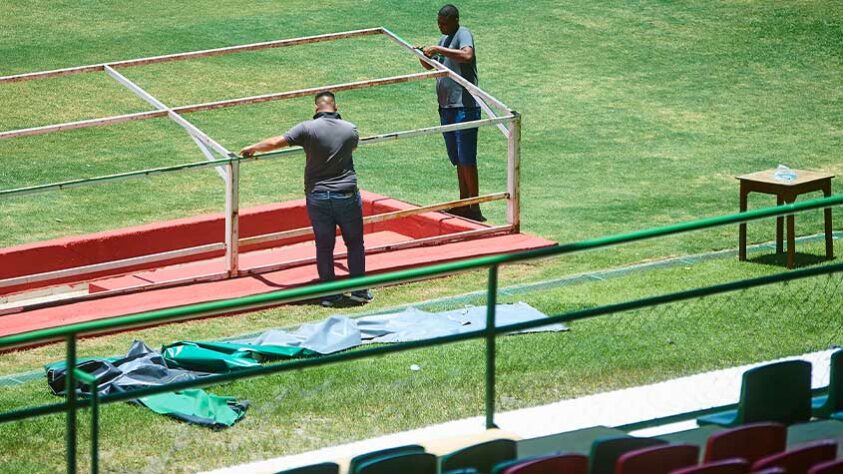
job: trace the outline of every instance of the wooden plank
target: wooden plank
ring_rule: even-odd
[[[227,168],[225,204],[225,226],[226,268],[227,274],[231,277],[238,275],[239,261],[239,196],[240,162],[234,161],[228,164]]]
[[[433,212],[471,205],[500,200],[508,198],[508,194],[505,192],[446,202],[432,205],[363,217],[363,225],[408,217],[428,212]],[[275,233],[267,234],[240,239],[240,245],[251,245],[263,243],[290,238],[303,236],[313,234],[312,227],[304,227]]]
[[[105,66],[118,67],[130,67],[165,62],[184,60],[235,53],[298,45],[343,39],[383,33],[380,28],[365,29],[290,39],[285,39],[197,51],[180,53],[105,63],[7,76],[0,77],[0,84],[70,75],[98,71],[102,71]]]
[[[47,272],[0,280],[0,288],[78,276],[86,275],[103,271],[120,269],[142,264],[158,262],[188,256],[222,250],[226,247],[221,242],[194,247],[124,259],[108,262]]]

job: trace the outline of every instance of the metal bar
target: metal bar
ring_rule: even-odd
[[[422,128],[414,130],[390,133],[367,137],[360,140],[360,144],[370,144],[383,142],[392,140],[408,138],[419,136],[435,134],[481,127],[495,125],[509,122],[514,119],[513,114],[499,117],[484,119],[453,124]]]
[[[239,269],[239,180],[240,174],[239,172],[240,162],[232,162],[228,164],[226,184],[225,209],[225,223],[226,271],[230,277],[237,276]]]
[[[317,87],[286,92],[219,101],[175,107],[167,110],[178,114],[218,109],[240,105],[246,105],[278,100],[290,99],[310,95],[329,90],[335,92],[402,83],[413,81],[446,76],[447,72],[439,71],[428,72],[371,80]],[[169,113],[162,110],[121,115],[38,127],[0,132],[0,140],[10,138],[26,136],[40,135],[67,130],[93,127],[133,121],[164,117]]]
[[[380,79],[360,81],[309,88],[291,91],[233,99],[176,107],[172,109],[178,113],[186,113],[211,110],[241,105],[247,105],[279,100],[283,100],[314,95],[326,91],[338,92],[401,83],[446,76],[446,72],[438,71],[428,72],[389,77]]]
[[[417,268],[391,273],[344,280],[259,295],[205,303],[158,311],[88,322],[0,337],[0,347],[10,347],[76,333],[102,332],[114,328],[151,323],[201,315],[225,314],[234,310],[245,310],[327,295],[342,291],[348,291],[393,283],[413,281],[483,268],[493,265],[499,265],[602,248],[663,236],[671,235],[793,213],[843,204],[843,194],[831,197],[804,201],[786,205],[752,210],[747,212],[704,219],[628,233],[609,236],[546,248],[484,257]],[[791,273],[801,275],[813,275],[814,268]],[[837,265],[822,268],[840,269]]]
[[[215,150],[224,156],[228,156],[232,153],[195,126],[176,113],[169,107],[163,103],[136,84],[109,66],[107,64],[104,68],[108,75],[127,88],[140,98],[161,111],[166,111],[169,117],[175,122],[182,127],[196,140]],[[211,155],[204,155],[211,161],[215,161],[215,158]]]
[[[142,58],[90,65],[0,77],[0,83],[23,81],[98,71],[102,71],[106,65],[113,67],[130,67],[142,65],[207,57],[235,53],[321,42],[383,33],[380,28],[372,28],[343,32],[289,39],[278,40],[197,51]]]
[[[492,265],[489,269],[487,292],[487,309],[486,326],[485,330],[486,334],[486,367],[485,390],[485,403],[486,429],[498,428],[494,422],[495,406],[496,336],[495,330],[496,324],[496,310],[498,279],[498,265]]]
[[[221,158],[215,162],[196,162],[109,175],[19,188],[0,191],[0,198],[87,186],[128,179],[146,177],[151,175],[226,165],[230,162],[256,161],[263,159],[277,158],[302,153],[302,147],[293,147],[273,152],[255,155],[251,157],[229,156],[225,158]],[[361,139],[359,143],[365,145],[387,141],[434,134],[451,131],[488,126],[513,120],[513,116],[505,116],[492,119],[486,119],[442,126],[437,126],[419,129],[372,136]],[[159,110],[154,113],[163,113]]]
[[[191,134],[189,135],[208,161],[216,161],[217,159],[204,143]],[[227,177],[225,169],[223,166],[218,166],[214,168],[214,169],[221,178],[225,181]]]
[[[507,199],[508,193],[495,193],[488,195],[458,200],[432,205],[368,216],[363,218],[363,225],[408,217],[428,212],[432,212],[444,210],[503,199]],[[311,226],[294,229],[240,239],[239,243],[241,246],[259,244],[289,238],[311,235],[313,231]]]
[[[182,257],[222,250],[226,247],[221,243],[215,243],[183,249],[131,258],[49,272],[35,274],[0,280],[0,288],[70,277],[84,275],[104,271],[130,267],[137,265],[162,261]]]
[[[98,447],[99,425],[99,398],[97,381],[95,376],[84,372],[75,368],[73,369],[75,377],[83,383],[88,385],[91,396],[91,470],[92,474],[98,474]]]
[[[367,348],[356,351],[351,351],[245,369],[230,373],[207,376],[200,379],[131,391],[105,395],[100,402],[104,404],[133,399],[139,397],[216,384],[310,367],[327,365],[451,343],[487,337],[487,328],[479,330],[436,338]],[[668,303],[708,296],[777,283],[783,283],[811,277],[843,272],[843,263],[787,272],[654,297],[650,297],[623,303],[576,311],[543,319],[495,327],[493,331],[496,335],[558,323],[562,323]],[[61,411],[65,404],[55,404],[0,414],[0,422],[8,422]],[[327,283],[314,286],[310,290],[318,288],[320,294],[329,294],[344,290],[348,287],[361,288],[372,286],[372,280],[382,276],[359,278],[342,283],[338,282]],[[302,288],[280,292],[290,295],[296,294],[290,300],[308,297],[312,294]],[[169,313],[170,317],[180,318],[185,312],[186,307],[158,311],[154,313]],[[88,332],[83,326],[90,326],[91,322],[72,325],[77,332]],[[79,407],[89,406],[87,400],[79,400]],[[222,302],[202,304],[206,306],[219,306]],[[125,318],[136,318],[141,315],[122,318],[124,323],[132,324]],[[43,333],[50,330],[43,330],[28,334]],[[10,336],[0,341],[3,346]],[[259,297],[248,297],[248,299],[263,299]],[[410,276],[409,281],[416,276]]]
[[[427,64],[438,70],[448,71],[450,78],[468,90],[473,95],[478,95],[490,103],[506,111],[510,111],[510,108],[500,101],[478,87],[463,78],[438,62],[426,57],[423,53],[389,30],[385,28],[381,28],[382,32],[395,42],[409,51]]]
[[[62,131],[100,126],[165,117],[167,112],[157,111],[149,111],[79,121],[66,123],[0,132],[0,140],[28,136],[40,135]]]
[[[75,369],[76,365],[76,334],[68,334],[66,338],[66,376],[65,380],[66,402],[66,460],[67,472],[70,474],[75,474],[77,465],[76,458],[77,435],[76,430],[76,414],[77,405]]]
[[[507,177],[507,188],[509,196],[507,210],[507,222],[511,225],[518,231],[520,230],[520,186],[521,122],[521,118],[520,114],[513,112],[516,117],[510,124],[510,132],[508,142]]]

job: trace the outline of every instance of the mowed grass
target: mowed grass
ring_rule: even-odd
[[[524,230],[561,243],[737,211],[737,175],[783,164],[841,175],[843,15],[834,1],[681,3],[665,2],[508,1],[460,2],[463,21],[475,34],[482,87],[523,114],[522,211]],[[165,419],[129,405],[109,405],[103,413],[102,464],[104,471],[186,472],[291,453],[482,413],[483,344],[474,342],[229,384],[212,390],[252,401],[248,418],[228,431],[212,432]],[[500,340],[498,406],[510,409],[837,345],[843,333],[838,277],[816,279],[571,324],[571,333],[525,335]],[[383,25],[414,44],[430,44],[438,38],[434,14],[441,4],[433,1],[227,2],[37,2],[6,1],[0,24],[0,75],[379,26]],[[121,72],[171,106],[418,72],[417,61],[384,38],[375,37],[125,69]],[[204,170],[96,187],[3,200],[0,215],[1,247],[223,210],[223,183],[212,170]],[[179,126],[163,119],[0,141],[0,189],[204,160]],[[101,73],[0,86],[0,129],[5,130],[147,110],[148,106]],[[781,271],[781,260],[763,256],[750,263],[722,260],[501,299],[523,300],[550,314]],[[363,188],[419,204],[455,198],[456,184],[439,136],[361,147],[354,157]],[[502,286],[667,257],[736,247],[736,229],[729,227],[504,268]],[[217,338],[320,319],[332,313],[310,305],[295,305],[236,317],[193,322],[81,341],[80,355],[119,355],[135,337],[154,347],[180,339]],[[433,125],[438,122],[432,80],[342,93],[340,111],[366,135]],[[301,99],[190,114],[185,117],[232,150],[283,131],[312,114],[312,100]],[[0,426],[1,460],[10,472],[62,471],[63,418],[51,417]],[[243,165],[243,206],[300,198],[303,157]],[[481,272],[379,290],[370,310],[484,289],[485,275]],[[480,150],[481,192],[501,191],[505,183],[505,142],[494,129],[482,130]],[[31,370],[63,356],[63,346],[55,345],[0,356],[0,374]],[[58,400],[38,381],[0,390],[0,410]],[[797,232],[810,235],[822,229],[820,212],[798,217]],[[773,235],[773,221],[750,224],[750,242],[768,241]],[[503,206],[488,206],[493,222],[504,222]],[[769,196],[752,196],[751,208],[773,204]],[[823,253],[819,243],[799,247],[806,255]]]

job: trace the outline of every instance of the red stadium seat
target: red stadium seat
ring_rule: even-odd
[[[731,459],[708,463],[697,466],[689,467],[675,470],[670,474],[744,474],[749,473],[750,463],[742,459]]]
[[[843,474],[843,459],[839,459],[835,461],[826,462],[819,464],[814,465],[808,472],[808,474]]]
[[[703,462],[708,463],[722,460],[739,458],[747,460],[750,464],[767,456],[785,451],[786,447],[787,430],[785,425],[777,423],[755,423],[713,434],[707,440]]]
[[[817,464],[835,459],[837,451],[837,442],[829,440],[825,440],[806,445],[781,453],[769,456],[755,462],[752,467],[754,471],[774,467],[784,468],[788,474],[807,474],[810,468]]]
[[[699,447],[687,444],[672,444],[668,445],[645,448],[623,454],[617,461],[615,474],[669,474],[673,471],[682,468],[696,465],[699,457]]]
[[[502,471],[502,474],[588,474],[588,460],[587,456],[579,454],[560,454],[562,455],[549,456],[531,460],[527,460],[522,463],[513,465]]]

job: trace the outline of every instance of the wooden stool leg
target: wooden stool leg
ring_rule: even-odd
[[[783,253],[783,237],[784,217],[777,217],[776,222],[776,254],[780,254]],[[784,204],[784,200],[782,196],[777,194],[777,206]]]
[[[739,261],[746,261],[746,234],[747,230],[746,223],[741,223],[739,226]],[[740,212],[746,212],[747,208],[747,197],[748,193],[742,182],[740,190]]]
[[[833,259],[833,247],[832,224],[832,209],[829,208],[824,209],[826,255],[827,259]],[[825,197],[831,196],[831,181],[829,178],[823,185],[823,193]]]
[[[793,214],[787,216],[787,268],[790,269],[794,268],[795,262],[795,218]],[[795,196],[787,195],[784,200],[788,204],[795,202]]]

